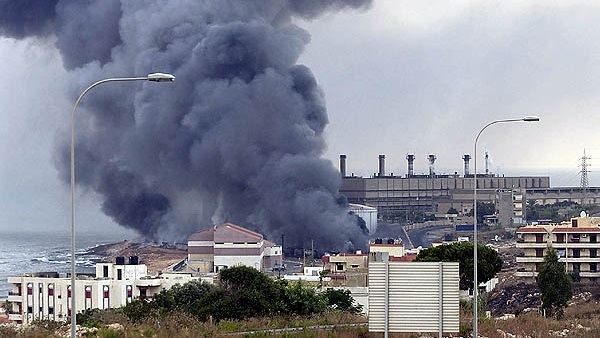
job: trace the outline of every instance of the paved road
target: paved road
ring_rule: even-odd
[[[432,241],[437,240],[444,237],[444,234],[452,232],[452,226],[449,225],[432,227],[408,231],[408,238],[400,223],[379,223],[377,231],[371,238],[401,238],[406,248],[409,249],[420,246],[424,248],[430,246]]]

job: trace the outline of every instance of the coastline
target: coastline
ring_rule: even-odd
[[[144,243],[136,243],[125,240],[124,241],[110,244],[104,244],[91,248],[88,252],[102,257],[101,262],[110,262],[114,263],[117,257],[125,257],[126,262],[130,256],[137,256],[140,264],[145,264],[148,268],[148,274],[153,275],[163,272],[187,257],[187,248],[172,246],[174,245],[162,244],[163,245]]]

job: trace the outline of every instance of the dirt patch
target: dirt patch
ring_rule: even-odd
[[[151,275],[166,271],[169,267],[182,261],[187,257],[187,251],[171,247],[167,245],[163,245],[142,243],[134,243],[127,241],[117,243],[101,245],[93,249],[93,253],[103,257],[103,262],[116,262],[116,257],[123,256],[127,262],[130,256],[138,256],[140,264],[145,264],[148,268],[148,273]]]

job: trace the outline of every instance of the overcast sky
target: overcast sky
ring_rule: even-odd
[[[326,95],[330,123],[327,129],[328,150],[325,155],[337,168],[339,153],[348,155],[348,173],[367,176],[377,171],[378,154],[386,154],[388,173],[406,174],[406,153],[416,154],[415,173],[427,172],[426,156],[431,153],[437,156],[436,171],[440,173],[463,172],[462,154],[473,153],[474,138],[481,127],[493,120],[537,114],[542,120],[537,123],[514,123],[491,126],[480,138],[479,171],[483,171],[483,150],[487,149],[492,160],[490,170],[500,174],[514,175],[523,174],[550,175],[553,185],[579,185],[580,159],[585,149],[591,160],[590,185],[599,186],[600,148],[596,130],[600,123],[600,38],[600,4],[571,1],[451,1],[415,1],[377,0],[370,11],[331,14],[312,22],[297,21],[299,25],[310,32],[312,39],[300,61],[311,68]],[[42,44],[33,40],[18,41],[0,38],[1,71],[0,90],[0,162],[0,228],[68,227],[68,189],[58,181],[52,158],[56,133],[69,130],[71,104],[64,93],[66,77],[58,53],[51,43]],[[98,211],[99,206],[92,193],[78,192],[78,213],[85,221],[82,227],[116,229],[115,225]]]

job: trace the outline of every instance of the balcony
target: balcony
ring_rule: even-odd
[[[21,303],[22,301],[22,296],[16,293],[13,293],[9,292],[7,300],[12,303]]]
[[[548,247],[548,243],[546,242],[539,242],[541,243],[535,242],[520,242],[522,243],[517,242],[516,245],[517,248],[546,248]]]
[[[533,257],[530,256],[526,257],[516,257],[516,262],[519,263],[542,263],[544,259],[544,257]]]
[[[138,280],[135,283],[137,287],[156,287],[161,285],[162,284],[162,280],[159,278],[142,278]]]
[[[596,277],[596,278],[600,277],[600,272],[598,271],[594,272],[588,271],[580,271],[579,274],[580,277],[590,278],[591,277]]]
[[[22,321],[23,319],[23,315],[19,313],[9,313],[8,318],[12,321]]]

